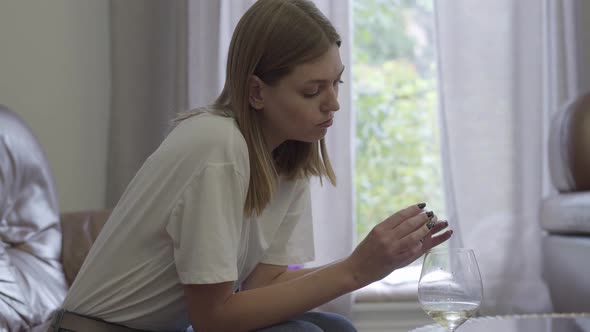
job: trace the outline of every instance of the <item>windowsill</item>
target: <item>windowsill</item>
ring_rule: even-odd
[[[395,271],[383,279],[366,286],[354,292],[355,303],[377,303],[414,302],[418,301],[417,291],[421,268],[421,264],[416,264]]]
[[[421,261],[409,266],[395,271],[387,277],[354,292],[355,301],[352,311],[352,318],[359,332],[405,332],[433,322],[423,311],[418,300],[417,291],[421,268]]]
[[[414,329],[418,327],[427,325],[433,323],[432,319],[423,311],[418,301],[406,301],[404,302],[372,303],[355,303],[353,306],[352,319],[356,327],[359,332],[406,332]]]

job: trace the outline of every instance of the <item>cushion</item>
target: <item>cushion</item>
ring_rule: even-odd
[[[0,104],[0,331],[25,331],[47,320],[54,309],[62,303],[67,287],[60,262],[61,236],[58,214],[58,206],[52,178],[48,163],[38,142],[29,129],[17,115]]]
[[[590,264],[588,264],[588,254],[590,251],[590,238],[582,236],[564,236],[553,234],[547,234],[542,238],[543,262],[543,275],[549,286],[553,303],[553,310],[556,312],[590,312],[590,284],[588,281],[588,275],[590,275]],[[557,330],[553,329],[553,331],[568,331],[559,329]]]
[[[544,199],[541,205],[541,226],[546,230],[550,232],[568,234],[590,234],[590,191],[584,191],[586,192],[564,193],[554,195]]]
[[[579,97],[565,106],[562,110],[556,113],[551,124],[551,129],[549,141],[549,165],[552,181],[555,187],[561,192],[584,191],[590,191],[590,92]]]

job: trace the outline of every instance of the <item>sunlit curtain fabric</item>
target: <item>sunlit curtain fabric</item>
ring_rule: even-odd
[[[327,180],[322,187],[317,180],[312,182],[312,208],[314,225],[316,252],[316,261],[311,265],[325,264],[347,256],[352,252],[354,239],[354,202],[353,173],[354,147],[353,143],[355,134],[354,127],[354,114],[352,110],[351,77],[351,46],[352,41],[351,6],[349,0],[314,0],[319,9],[327,16],[334,25],[342,38],[342,45],[340,49],[340,54],[346,69],[343,75],[344,84],[340,86],[339,95],[340,111],[335,114],[334,124],[328,131],[326,141],[329,154],[337,179],[337,187],[332,187]],[[326,305],[322,309],[350,316],[353,299],[351,294],[342,297]]]
[[[217,0],[213,1],[187,0],[126,0],[112,2],[112,22],[113,72],[111,126],[108,178],[108,204],[113,207],[129,182],[146,158],[156,149],[170,128],[170,121],[176,112],[211,103],[220,92],[224,83],[227,52],[234,28],[242,15],[256,0]],[[338,187],[333,189],[326,180],[322,188],[315,180],[312,187],[312,206],[314,221],[317,264],[326,263],[345,256],[352,250],[353,235],[352,172],[352,123],[350,84],[341,86],[340,95],[341,111],[336,114],[335,124],[329,131],[327,139],[329,153],[338,179]],[[316,4],[335,25],[343,39],[341,55],[347,69],[344,75],[346,82],[350,66],[350,17],[348,0],[316,0]],[[351,307],[351,296],[345,296],[324,309],[348,314]]]
[[[435,2],[439,65],[440,99],[445,187],[450,221],[456,232],[452,245],[473,248],[479,261],[484,287],[484,301],[481,312],[487,314],[550,312],[552,307],[547,288],[541,274],[542,261],[540,244],[539,209],[541,199],[553,190],[548,179],[546,145],[551,115],[570,98],[589,86],[588,54],[588,23],[584,23],[583,15],[590,15],[588,3],[583,0],[572,1],[504,0],[483,1],[455,0]]]

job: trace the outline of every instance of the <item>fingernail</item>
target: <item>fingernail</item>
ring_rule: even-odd
[[[426,203],[420,203],[418,204],[417,205],[419,209],[424,209],[426,205]]]
[[[444,223],[446,228],[449,224],[447,223],[449,222],[445,220]]]
[[[434,214],[432,211],[428,211],[427,213],[426,211],[426,214],[429,219],[433,218]]]
[[[426,225],[429,230],[433,228],[435,223],[432,219],[431,221],[429,221]]]

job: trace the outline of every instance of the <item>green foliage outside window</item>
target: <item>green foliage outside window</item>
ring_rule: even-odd
[[[357,240],[361,241],[374,225],[401,208],[423,201],[440,216],[444,217],[437,104],[436,70],[434,53],[432,0],[353,0],[354,35],[352,76],[353,84],[353,100],[356,116],[356,168],[355,173]]]

